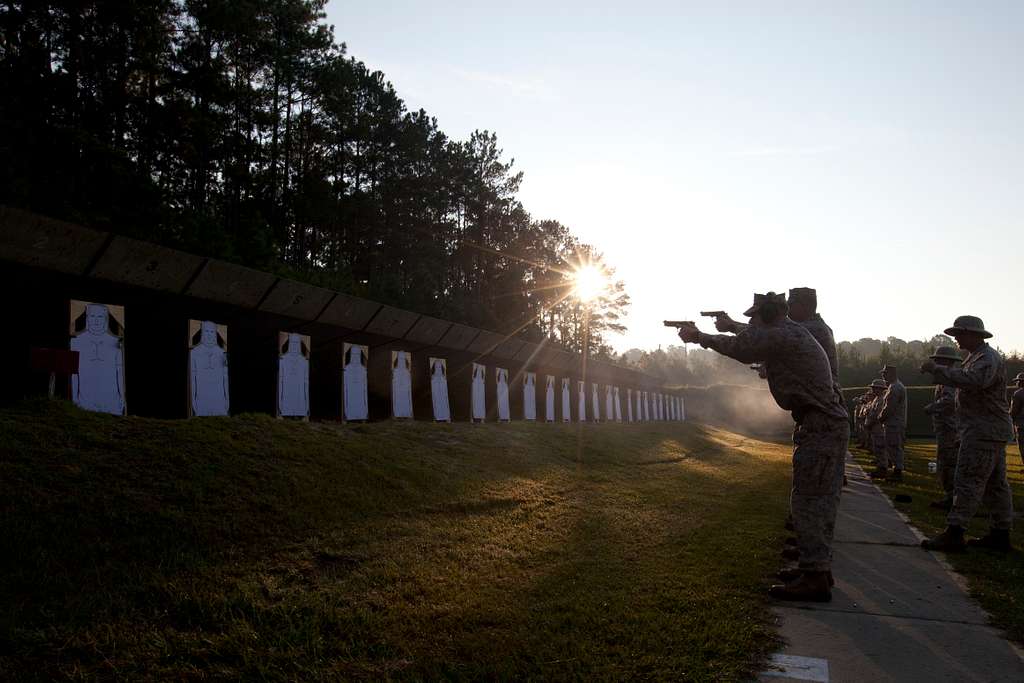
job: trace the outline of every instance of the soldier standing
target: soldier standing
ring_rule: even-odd
[[[1010,538],[1013,517],[1012,494],[1007,480],[1005,452],[1011,431],[1006,395],[1006,373],[1004,360],[985,340],[991,337],[980,318],[973,316],[960,316],[945,333],[954,337],[961,348],[969,352],[961,367],[939,365],[933,360],[926,361],[921,367],[922,372],[932,374],[935,382],[956,388],[956,410],[960,439],[960,447],[954,487],[953,505],[947,516],[947,528],[934,538],[922,541],[923,548],[951,552],[963,551],[966,546],[989,548],[1006,552],[1011,549]],[[965,543],[964,534],[969,522],[983,500],[991,510],[991,527],[987,536]]]
[[[882,379],[874,379],[871,384],[872,396],[866,407],[865,414],[865,421],[871,453],[875,456],[876,467],[887,471],[887,466],[884,425],[877,419],[884,403],[884,396],[887,386]]]
[[[1020,372],[1015,378],[1015,383],[1018,388],[1013,394],[1011,400],[1009,413],[1014,427],[1015,435],[1023,466],[1024,464],[1024,372]]]
[[[931,416],[936,440],[936,458],[939,481],[946,495],[942,500],[930,503],[931,507],[949,511],[953,501],[956,466],[959,441],[955,411],[955,390],[950,385],[936,384],[933,401],[924,407],[924,412]],[[948,367],[959,365],[961,358],[953,347],[941,346],[930,357],[938,366]]]
[[[867,415],[871,404],[874,398],[873,390],[869,387],[868,391],[858,397],[855,401],[855,430],[859,446],[871,452],[872,447],[869,430],[866,424]]]
[[[692,324],[680,327],[679,336],[685,342],[696,343],[744,363],[763,363],[770,391],[780,408],[791,411],[795,423],[791,507],[800,558],[800,574],[790,582],[771,586],[771,596],[788,600],[830,601],[831,547],[849,437],[849,418],[824,350],[807,329],[789,318],[785,296],[771,293],[755,296],[753,306],[745,312],[752,322],[735,336],[703,334]]]
[[[871,478],[889,478],[895,481],[901,481],[904,463],[903,445],[906,423],[906,388],[898,378],[896,367],[887,364],[882,370],[882,377],[887,385],[881,409],[878,414],[878,419],[884,426],[885,436],[886,468],[879,467],[870,474]],[[893,469],[892,473],[887,472],[890,465]]]

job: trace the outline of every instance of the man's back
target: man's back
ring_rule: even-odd
[[[1016,426],[1024,427],[1024,388],[1018,388],[1012,395],[1010,406],[1010,413],[1011,419]]]
[[[906,418],[906,391],[905,387],[899,379],[894,379],[889,384],[884,395],[882,408],[879,419],[888,425],[895,426],[903,424]]]
[[[833,331],[824,321],[819,314],[815,313],[812,317],[804,321],[798,323],[807,329],[825,352],[829,363],[833,379],[838,385],[838,365],[837,354]]]

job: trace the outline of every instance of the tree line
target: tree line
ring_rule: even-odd
[[[631,349],[621,354],[620,361],[649,373],[670,385],[693,386],[706,386],[721,384],[764,386],[764,381],[748,366],[711,351],[692,346],[671,345],[664,349],[660,347],[654,350]],[[863,339],[854,342],[838,342],[837,349],[840,384],[844,387],[865,387],[874,379],[880,378],[880,370],[885,365],[895,366],[901,380],[907,385],[919,385],[929,382],[929,376],[920,374],[919,367],[939,346],[957,347],[955,340],[945,335],[936,335],[927,340],[905,341],[891,336],[887,340]],[[1006,361],[1008,383],[1019,373],[1024,371],[1024,358],[1017,352],[1003,355]]]
[[[505,156],[494,133],[479,129],[466,140],[450,139],[425,110],[410,111],[384,75],[351,56],[324,20],[324,0],[35,0],[0,4],[0,202],[277,273],[428,314],[538,340],[549,338],[572,350],[580,350],[589,330],[592,352],[608,357],[607,334],[620,331],[629,297],[602,256],[557,221],[534,219],[517,198],[523,176]],[[600,263],[614,284],[587,308],[567,295],[566,267],[582,261]]]

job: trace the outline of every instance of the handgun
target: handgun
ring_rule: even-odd
[[[718,310],[716,311],[701,311],[699,315],[706,317],[720,318],[721,317],[728,317],[728,314],[724,311]]]
[[[680,328],[686,326],[695,326],[695,322],[691,321],[667,320],[663,320],[664,326],[669,327]]]

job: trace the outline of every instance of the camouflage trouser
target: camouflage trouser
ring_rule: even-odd
[[[902,470],[904,465],[904,444],[903,444],[905,428],[903,424],[885,424],[885,448],[888,465],[897,469]]]
[[[983,501],[990,508],[992,527],[998,529],[1012,529],[1013,510],[1011,490],[1007,481],[1005,452],[1006,444],[1002,442],[966,440],[961,443],[957,463],[953,504],[947,518],[948,525],[965,528]]]
[[[869,430],[871,448],[871,452],[875,457],[876,466],[883,469],[888,466],[885,444],[885,437],[884,428],[881,424],[877,423]]]
[[[936,436],[937,440],[937,472],[940,483],[947,496],[951,498],[953,494],[959,446],[957,433],[938,432]]]
[[[793,486],[791,498],[792,517],[800,555],[800,568],[812,571],[828,571],[831,565],[831,548],[842,485],[850,428],[847,420],[827,416],[818,412],[809,412],[796,426],[793,437],[794,446],[793,461]]]

